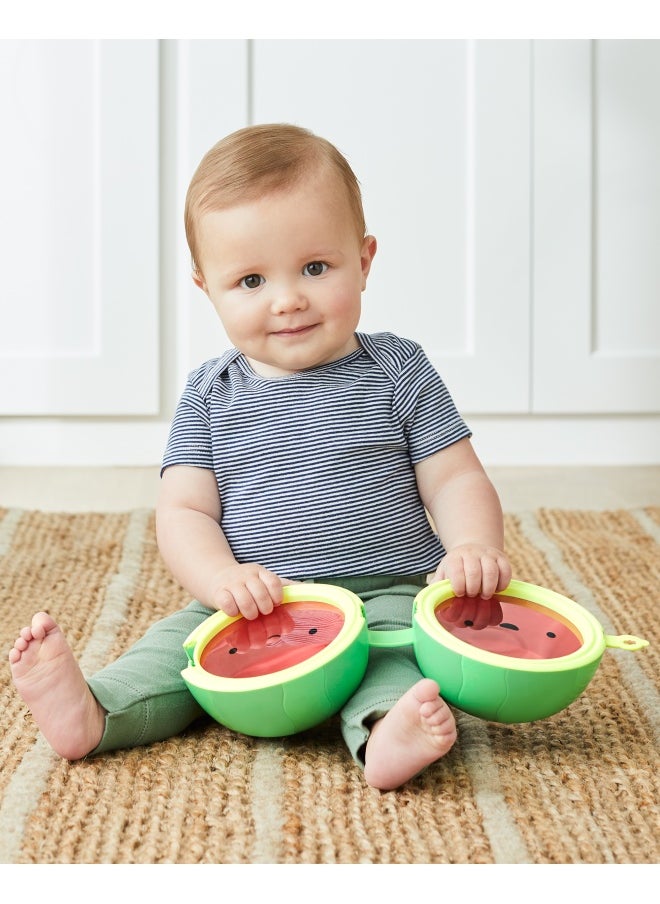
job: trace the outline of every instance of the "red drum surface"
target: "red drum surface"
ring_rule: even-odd
[[[462,641],[482,650],[501,655],[526,659],[553,659],[574,653],[582,646],[582,640],[579,634],[550,610],[531,605],[525,600],[498,596],[502,611],[502,619],[498,625],[477,629],[468,621],[455,623],[448,620],[446,614],[448,606],[440,607],[435,612],[436,618],[445,630]]]
[[[242,618],[230,624],[215,635],[204,648],[200,658],[201,666],[208,672],[222,677],[243,678],[268,675],[301,663],[322,651],[339,635],[344,623],[344,614],[337,608],[329,604],[313,601],[298,601],[277,606],[269,615],[262,615],[253,620]]]

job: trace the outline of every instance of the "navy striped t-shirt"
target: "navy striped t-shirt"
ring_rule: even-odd
[[[430,526],[416,486],[414,464],[471,434],[440,377],[418,344],[390,333],[356,334],[360,348],[340,360],[272,380],[256,375],[242,354],[234,349],[192,371],[174,416],[162,467],[181,464],[214,470],[222,507],[221,527],[238,562],[256,562],[285,578],[295,579],[366,574],[410,574],[434,570],[445,551]]]

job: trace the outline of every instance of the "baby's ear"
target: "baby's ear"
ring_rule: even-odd
[[[361,265],[363,277],[363,291],[366,286],[366,280],[370,271],[372,262],[377,250],[377,242],[375,237],[371,235],[367,235],[363,242],[361,250]]]
[[[196,283],[194,284],[208,295],[207,286],[202,273],[198,270],[193,270],[191,274],[193,282]]]

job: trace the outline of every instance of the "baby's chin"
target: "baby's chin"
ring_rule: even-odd
[[[336,351],[325,354],[302,354],[288,357],[288,360],[260,360],[246,355],[246,359],[255,374],[267,379],[276,379],[286,377],[298,373],[331,364],[344,358],[356,351],[359,347],[357,341],[350,347],[344,346]]]

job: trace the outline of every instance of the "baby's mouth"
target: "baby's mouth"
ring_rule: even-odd
[[[294,327],[290,327],[275,331],[275,335],[284,337],[291,336],[297,336],[309,332],[315,328],[316,324],[311,324]]]

